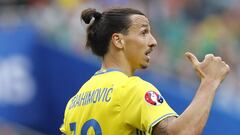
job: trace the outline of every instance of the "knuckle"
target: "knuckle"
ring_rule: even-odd
[[[213,59],[214,57],[214,55],[212,54],[208,54],[204,57],[207,59]]]
[[[230,69],[229,65],[225,64],[223,68],[223,72],[228,73],[229,73]]]
[[[226,61],[221,61],[222,64],[226,66],[228,65],[224,62]]]
[[[226,67],[228,71],[230,71],[230,67],[227,63],[226,66]]]
[[[218,56],[219,57],[215,57],[216,60],[222,61],[222,58]]]
[[[213,58],[215,56],[213,54],[209,54],[210,58]]]

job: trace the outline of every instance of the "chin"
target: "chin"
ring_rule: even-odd
[[[145,69],[148,68],[148,65],[141,65],[141,69]]]

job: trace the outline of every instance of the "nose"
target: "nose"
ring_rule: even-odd
[[[153,35],[150,36],[150,40],[149,47],[151,47],[152,48],[157,46],[157,42],[155,38],[154,39]]]

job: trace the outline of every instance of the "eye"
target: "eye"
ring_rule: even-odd
[[[141,31],[141,34],[145,36],[148,32],[148,30],[144,29],[146,30]]]

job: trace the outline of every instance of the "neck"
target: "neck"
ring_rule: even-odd
[[[123,55],[122,57],[121,54],[116,54],[118,55],[110,53],[109,53],[107,54],[103,57],[102,67],[100,68],[105,69],[112,68],[116,68],[123,72],[124,73],[129,76],[132,76],[134,74],[135,70],[136,69],[133,69]]]

